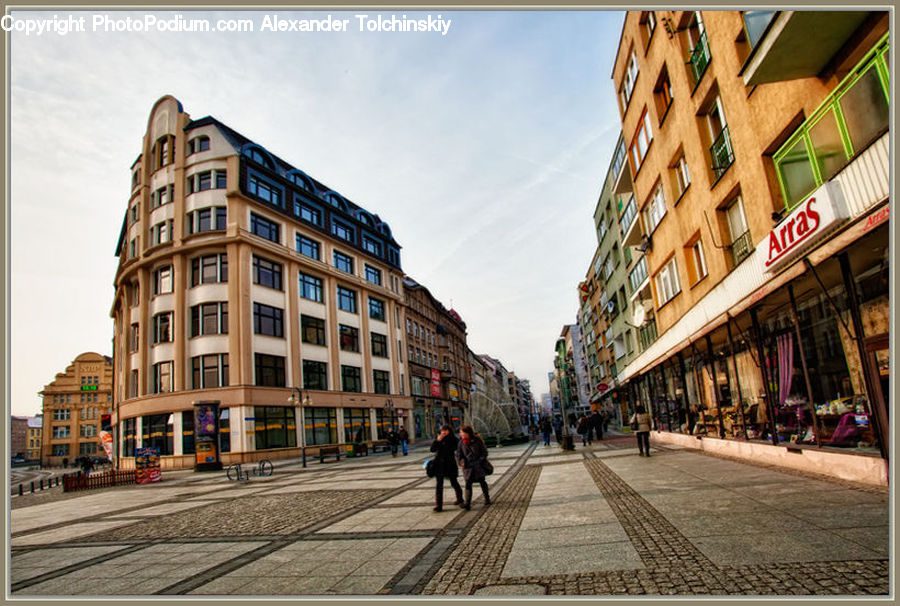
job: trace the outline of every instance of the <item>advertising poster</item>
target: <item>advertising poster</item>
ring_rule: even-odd
[[[161,481],[161,472],[159,454],[159,449],[154,447],[138,448],[135,453],[135,480],[137,484],[147,484]]]
[[[431,380],[430,384],[431,390],[431,395],[434,397],[441,397],[440,373],[441,372],[435,369],[431,369]]]

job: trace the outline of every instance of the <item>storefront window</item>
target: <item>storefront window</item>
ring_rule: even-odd
[[[174,414],[162,414],[160,415],[154,415],[144,416],[142,420],[142,447],[147,448],[149,447],[158,448],[160,455],[170,455],[174,454],[173,448],[174,436],[173,426]]]
[[[195,454],[194,410],[181,412],[182,420],[182,454]]]
[[[353,442],[357,443],[364,442],[371,440],[369,409],[365,408],[343,408],[344,424],[344,436],[345,442],[349,443]]]
[[[229,408],[221,408],[219,411],[218,427],[219,437],[219,446],[220,452],[230,452],[230,419]]]
[[[135,448],[135,431],[136,419],[134,418],[124,419],[123,426],[123,456],[128,457],[133,457]]]
[[[296,447],[296,435],[295,412],[293,407],[255,407],[254,411],[255,421],[255,446],[256,450],[275,448]]]
[[[336,413],[336,408],[331,408],[308,407],[303,410],[305,426],[305,445],[335,444],[338,442]]]
[[[383,409],[376,409],[376,427],[377,439],[387,439],[388,430],[393,427],[396,431],[399,427],[397,411],[393,409],[386,411]]]
[[[425,416],[425,408],[421,405],[415,405],[413,409],[414,433],[415,438],[418,439],[426,437],[424,424]]]

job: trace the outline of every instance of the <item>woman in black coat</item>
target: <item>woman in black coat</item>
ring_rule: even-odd
[[[438,436],[433,442],[430,449],[435,454],[433,466],[436,482],[434,512],[442,512],[443,496],[443,487],[444,477],[448,478],[456,494],[455,504],[462,504],[463,495],[461,487],[457,479],[458,469],[455,457],[458,440],[453,433],[449,425],[443,425]]]
[[[485,478],[487,474],[484,465],[487,460],[487,448],[481,437],[476,434],[471,426],[463,425],[460,429],[461,438],[457,448],[456,456],[463,471],[464,478],[466,482],[465,493],[465,502],[462,506],[465,510],[470,510],[472,494],[472,486],[474,482],[478,482],[483,493],[485,506],[491,505],[487,484]]]

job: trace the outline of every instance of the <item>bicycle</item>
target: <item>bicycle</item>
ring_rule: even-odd
[[[273,474],[274,468],[270,460],[264,459],[258,462],[255,468],[248,470],[244,470],[241,463],[236,463],[229,466],[226,470],[226,476],[229,481],[249,481],[251,476],[258,477],[267,477]]]

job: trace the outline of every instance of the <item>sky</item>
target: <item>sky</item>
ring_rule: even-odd
[[[389,223],[401,250],[403,270],[462,316],[468,327],[468,345],[473,351],[492,355],[531,384],[536,398],[547,391],[555,344],[563,325],[576,322],[578,282],[584,278],[597,244],[592,216],[620,128],[610,73],[625,13],[613,11],[376,11],[140,12],[57,11],[12,13],[15,20],[56,18],[43,33],[9,32],[9,149],[9,413],[28,416],[40,412],[39,392],[84,351],[111,355],[116,245],[130,192],[130,167],[137,158],[152,105],[166,93],[176,97],[193,119],[213,116]],[[160,19],[252,19],[254,32],[133,31],[149,15]],[[451,20],[447,32],[358,31],[357,14]],[[325,17],[350,19],[347,32],[260,31],[266,14],[293,20]],[[132,17],[132,31],[94,31],[93,15],[106,15],[119,24]],[[85,17],[85,31],[60,32],[68,16]]]

